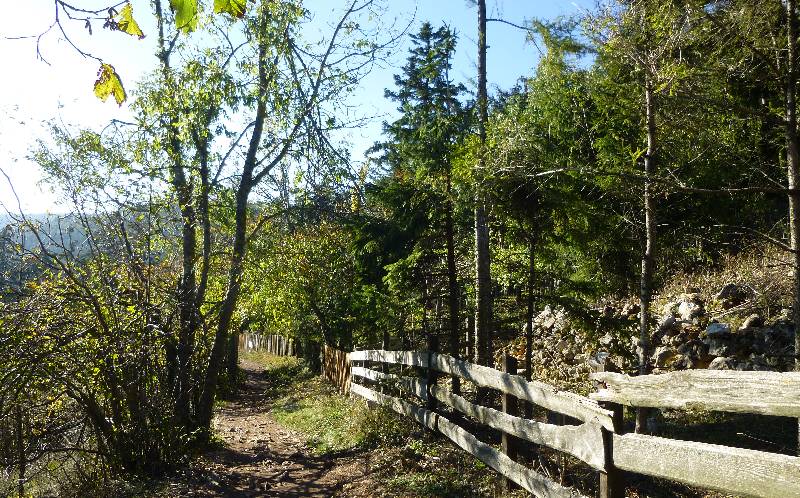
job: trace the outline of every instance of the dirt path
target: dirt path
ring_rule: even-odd
[[[339,496],[358,497],[375,495],[368,474],[370,452],[353,451],[332,455],[314,456],[300,437],[278,424],[269,414],[271,400],[267,397],[268,387],[261,365],[243,359],[241,366],[246,375],[246,381],[238,398],[218,410],[214,423],[216,431],[224,441],[224,448],[206,453],[180,480],[169,485],[169,495],[176,496],[205,497],[210,496],[239,497],[273,496],[278,497],[324,497]]]

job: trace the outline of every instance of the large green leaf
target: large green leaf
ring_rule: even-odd
[[[145,37],[137,22],[133,16],[132,5],[128,2],[115,17],[116,29],[133,36],[136,36],[141,39]]]
[[[247,0],[215,0],[214,5],[214,13],[226,13],[238,18],[242,18],[246,12],[247,6]]]
[[[196,29],[198,21],[198,0],[170,0],[170,5],[175,14],[175,20],[177,28],[183,32],[188,33],[193,31]]]
[[[108,64],[102,63],[98,73],[98,78],[94,85],[94,91],[96,96],[100,99],[105,102],[109,96],[113,96],[118,105],[121,105],[127,98],[122,82],[114,67]]]

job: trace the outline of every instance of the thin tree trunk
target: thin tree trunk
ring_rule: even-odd
[[[423,340],[427,341],[430,334],[428,319],[427,309],[428,303],[428,282],[426,277],[423,284],[421,301],[422,307],[422,319],[421,323],[422,331],[421,335]]]
[[[786,4],[787,14],[787,45],[788,51],[786,93],[786,120],[787,172],[789,189],[794,189],[800,186],[800,147],[798,143],[796,107],[797,49],[797,23],[796,0],[787,0]],[[795,326],[795,355],[800,352],[800,335],[797,331],[800,323],[800,195],[794,192],[788,195],[789,207],[789,228],[791,243],[794,275],[793,318]],[[796,355],[795,357],[795,371],[800,371],[800,360]],[[800,422],[798,428],[798,454],[800,454]]]
[[[245,318],[235,330],[231,333],[228,341],[226,369],[226,374],[231,392],[235,393],[239,386],[238,381],[239,367],[238,369],[239,359],[239,338],[248,329],[249,319]]]
[[[17,399],[16,414],[17,450],[19,463],[18,478],[19,476],[17,489],[19,498],[25,498],[25,486],[27,466],[26,464],[27,460],[24,441],[24,434],[23,415],[19,399]]]
[[[528,381],[532,380],[532,351],[533,329],[533,321],[535,306],[535,255],[536,241],[535,234],[531,233],[529,237],[528,259],[528,282],[525,333],[525,341],[526,345],[525,352],[525,376]],[[529,402],[525,402],[525,418],[531,418],[533,411],[533,404]]]
[[[198,427],[209,435],[210,427],[213,414],[213,406],[216,396],[219,375],[225,354],[226,341],[238,298],[241,284],[241,276],[246,248],[247,204],[252,181],[246,167],[245,172],[236,195],[236,220],[234,240],[228,278],[228,288],[220,310],[217,329],[198,407]],[[256,130],[256,132],[260,135],[261,130]]]
[[[485,156],[486,126],[488,119],[487,94],[486,55],[486,0],[478,0],[478,91],[477,100],[478,110],[479,148],[475,192],[475,207],[474,220],[476,264],[476,306],[475,335],[476,363],[489,366],[491,359],[491,282],[490,265],[489,234],[486,197],[482,185],[482,178],[485,167]]]
[[[182,272],[179,287],[178,303],[180,322],[180,327],[177,348],[177,375],[175,415],[178,422],[186,428],[190,427],[190,401],[192,393],[191,378],[191,358],[194,348],[195,335],[199,325],[199,318],[196,299],[197,282],[195,268],[197,245],[197,223],[193,200],[193,189],[185,174],[182,156],[183,152],[178,127],[178,119],[173,114],[165,124],[167,131],[167,144],[170,160],[171,182],[175,190],[182,218]],[[170,65],[170,53],[166,45],[164,35],[164,20],[161,0],[155,0],[158,29],[158,55],[161,65],[161,71],[165,84],[169,88],[175,84]]]
[[[646,117],[647,127],[647,150],[645,158],[644,208],[645,214],[645,235],[646,239],[641,268],[640,299],[639,375],[646,375],[649,371],[650,339],[650,307],[652,294],[655,251],[656,224],[655,201],[652,190],[653,186],[651,180],[656,172],[656,130],[654,92],[649,78],[645,84]],[[640,433],[645,431],[648,410],[640,407],[637,411],[636,424],[636,432]]]
[[[213,407],[217,391],[219,374],[222,368],[230,326],[241,289],[241,278],[247,245],[247,220],[249,195],[259,180],[260,176],[254,176],[254,171],[257,165],[257,153],[261,143],[266,115],[266,106],[264,96],[267,91],[268,81],[266,66],[268,62],[265,44],[261,42],[259,46],[258,62],[259,96],[252,133],[235,197],[235,232],[228,273],[227,290],[219,312],[219,318],[207,370],[203,382],[203,388],[198,404],[197,413],[198,427],[206,438],[210,435],[210,428],[213,415]],[[265,4],[261,4],[261,27],[265,26],[268,13]],[[263,175],[281,160],[281,154],[273,160],[270,167],[258,174]],[[286,153],[285,147],[282,154]]]
[[[450,353],[455,358],[460,358],[460,336],[459,297],[459,293],[455,255],[455,243],[453,215],[453,205],[451,187],[451,175],[448,168],[446,182],[446,194],[447,198],[446,205],[446,241],[448,285],[448,292],[450,335]],[[460,378],[456,376],[452,376],[452,392],[456,394],[460,394]]]

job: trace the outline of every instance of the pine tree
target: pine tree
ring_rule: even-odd
[[[449,74],[456,45],[456,34],[445,25],[435,30],[430,23],[424,23],[417,35],[411,35],[413,45],[401,74],[395,76],[396,90],[386,90],[386,97],[398,103],[399,118],[395,122],[385,124],[385,134],[389,140],[375,147],[383,153],[382,161],[389,166],[392,176],[390,183],[405,183],[413,188],[407,190],[418,199],[412,203],[416,208],[427,212],[423,217],[433,221],[428,226],[418,227],[415,251],[425,253],[418,262],[436,265],[435,249],[443,234],[445,242],[445,268],[449,316],[450,353],[458,358],[460,352],[459,335],[459,287],[456,262],[454,200],[451,157],[453,148],[467,126],[466,112],[458,97],[464,90],[463,86],[452,81]],[[423,293],[427,293],[427,284],[423,283]]]

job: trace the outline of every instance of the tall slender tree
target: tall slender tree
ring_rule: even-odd
[[[477,102],[478,150],[475,174],[474,213],[475,248],[475,284],[476,310],[474,339],[475,343],[475,360],[478,364],[489,365],[492,357],[492,288],[491,275],[488,212],[488,201],[482,180],[486,165],[486,130],[488,118],[487,72],[486,67],[487,43],[487,31],[486,0],[477,0],[478,12],[478,75]]]
[[[396,181],[410,180],[418,187],[417,194],[423,193],[428,200],[422,204],[422,209],[433,209],[435,226],[428,233],[427,237],[443,234],[445,242],[444,250],[447,294],[450,352],[456,357],[460,356],[460,289],[457,270],[456,251],[455,207],[453,181],[452,149],[464,132],[468,116],[458,98],[464,90],[463,85],[454,83],[449,75],[456,46],[456,34],[446,26],[435,29],[428,23],[424,23],[418,33],[411,36],[413,44],[402,74],[395,76],[396,90],[386,90],[386,97],[398,103],[401,118],[385,126],[385,133],[390,140],[376,147],[383,152],[383,160],[391,166]],[[458,380],[454,381],[454,389],[458,390]]]

